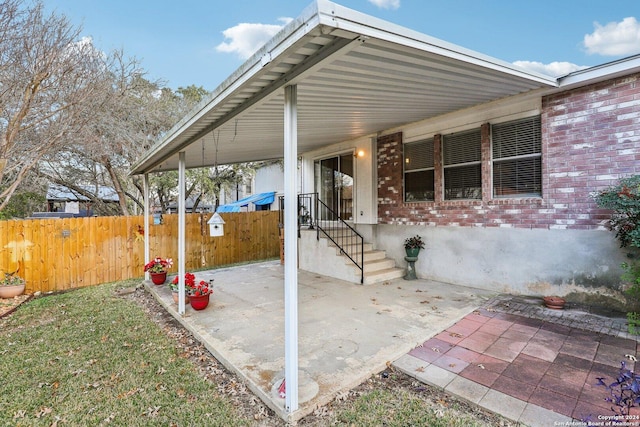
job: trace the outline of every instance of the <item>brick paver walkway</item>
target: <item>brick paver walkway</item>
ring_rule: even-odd
[[[569,420],[597,419],[599,415],[612,415],[611,405],[603,399],[607,396],[606,388],[597,385],[597,377],[616,378],[622,360],[632,370],[638,351],[637,339],[627,334],[624,319],[603,317],[578,310],[557,311],[544,308],[538,303],[511,297],[502,297],[492,301],[410,352],[405,358],[398,361],[398,366],[407,373],[513,419],[531,425],[542,425]],[[539,408],[543,408],[547,411],[541,415]]]

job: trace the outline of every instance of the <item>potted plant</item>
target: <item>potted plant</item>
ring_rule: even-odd
[[[169,289],[171,289],[171,296],[176,304],[178,304],[178,297],[179,293],[178,288],[178,276],[177,276],[173,278],[173,279],[169,284]],[[189,296],[186,292],[186,288],[185,290],[184,301],[185,304],[189,304]]]
[[[179,291],[178,287],[179,277],[175,276],[169,285],[172,293],[172,298],[177,305],[179,301]],[[185,273],[185,304],[188,304],[190,300],[187,290],[189,285],[189,281],[192,285],[195,280],[195,276],[190,273]]]
[[[9,298],[13,298],[20,295],[24,293],[25,287],[25,280],[14,273],[5,273],[4,278],[0,282],[0,298],[8,299]]]
[[[404,246],[406,253],[407,257],[417,257],[419,253],[420,249],[424,249],[424,242],[420,236],[416,235],[416,236],[405,239]]]
[[[173,264],[172,259],[168,258],[164,259],[157,257],[151,261],[144,266],[144,271],[149,272],[153,283],[157,285],[163,284],[166,280],[167,271]]]
[[[202,280],[197,284],[192,284],[187,288],[191,307],[196,310],[201,310],[207,307],[209,303],[210,296],[213,292],[210,283]]]

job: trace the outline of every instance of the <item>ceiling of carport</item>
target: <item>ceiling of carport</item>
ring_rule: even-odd
[[[214,91],[213,96],[178,124],[133,166],[133,174],[178,169],[178,152],[184,151],[187,168],[279,158],[283,157],[284,117],[284,86],[298,84],[298,152],[302,153],[327,145],[377,133],[398,126],[544,87],[556,87],[555,79],[527,72],[512,65],[391,24],[385,25],[381,21],[325,1],[320,1],[293,22]]]

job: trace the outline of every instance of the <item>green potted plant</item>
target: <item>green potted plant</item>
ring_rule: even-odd
[[[24,293],[25,287],[25,280],[14,273],[5,273],[4,278],[0,282],[0,298],[8,299],[9,298],[13,298],[20,295]]]
[[[424,242],[420,236],[418,235],[412,237],[406,238],[404,242],[404,246],[406,253],[407,257],[417,257],[419,253],[420,249],[424,249]]]
[[[166,282],[167,270],[174,264],[171,258],[164,259],[157,257],[151,261],[144,266],[144,271],[149,272],[153,283],[157,285],[160,285]]]

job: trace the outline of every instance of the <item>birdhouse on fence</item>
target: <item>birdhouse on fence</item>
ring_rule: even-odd
[[[225,222],[220,215],[216,211],[208,221],[209,228],[210,232],[210,236],[215,237],[224,236],[224,226]]]
[[[151,216],[153,216],[153,225],[162,225],[163,223],[163,217],[161,213],[155,213]]]

